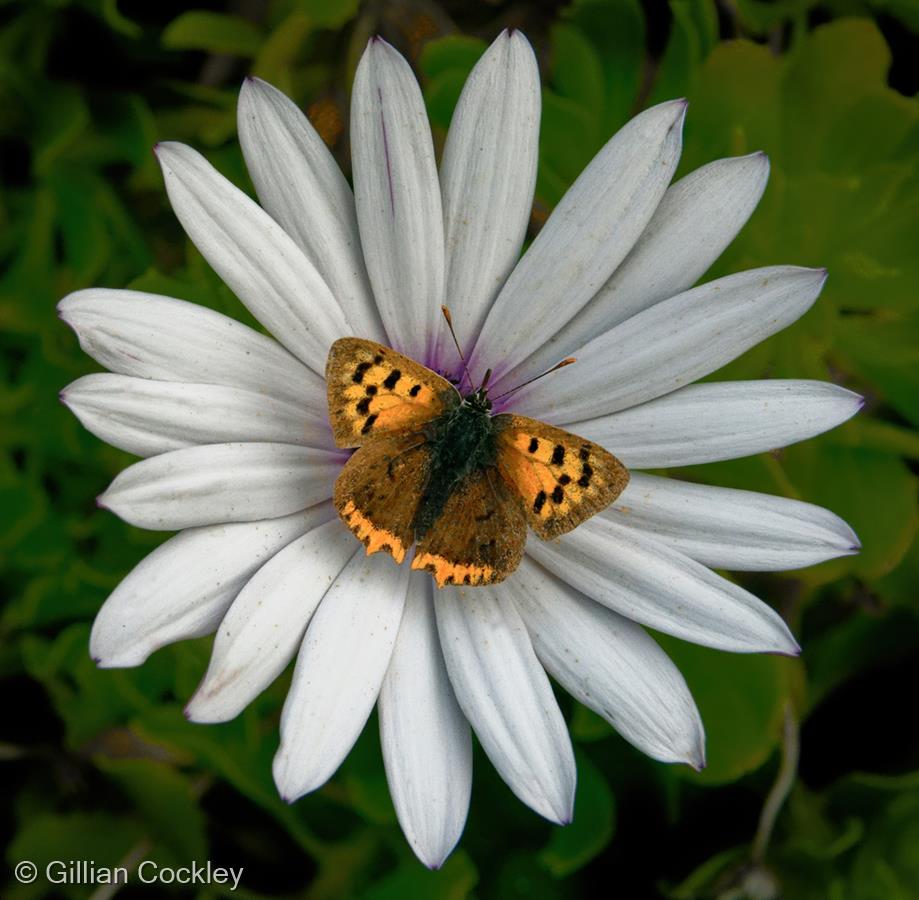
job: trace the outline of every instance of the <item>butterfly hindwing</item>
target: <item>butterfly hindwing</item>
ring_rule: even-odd
[[[423,424],[442,414],[459,403],[459,395],[453,385],[441,376],[394,350],[372,341],[350,337],[337,340],[331,347],[326,368],[329,414],[335,440],[338,447],[359,447],[376,435],[405,433],[419,430]]]
[[[391,554],[397,563],[401,563],[414,540],[414,519],[429,471],[429,451],[425,438],[417,434],[380,436],[355,452],[344,466],[335,483],[333,502],[346,525],[365,546],[369,555],[381,550]]]
[[[429,571],[440,588],[446,584],[477,585],[496,583],[503,580],[517,568],[523,555],[526,538],[526,522],[519,501],[509,491],[496,469],[491,467],[478,470],[465,478],[450,496],[441,514],[419,541],[411,568]]]
[[[529,525],[540,538],[549,539],[566,533],[610,504],[624,489],[629,480],[628,472],[619,460],[599,445],[537,420],[504,413],[495,417],[498,453],[497,466],[504,480],[519,496]]]

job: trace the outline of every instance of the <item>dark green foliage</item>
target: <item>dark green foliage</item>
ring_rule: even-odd
[[[741,0],[717,5],[709,0],[577,0],[569,4],[358,3],[335,0],[269,0],[263,3],[147,4],[97,0],[22,0],[3,4],[0,20],[0,364],[0,497],[3,609],[0,618],[0,659],[5,707],[0,743],[6,868],[1,891],[12,900],[48,896],[48,884],[18,885],[10,872],[15,860],[90,859],[107,866],[140,854],[168,865],[203,858],[246,869],[241,897],[501,899],[595,896],[697,898],[752,896],[757,883],[789,899],[882,900],[919,897],[919,738],[912,696],[919,673],[919,552],[915,465],[919,455],[919,120],[915,3],[910,0]],[[98,670],[88,656],[89,625],[105,596],[163,537],[128,527],[92,502],[130,458],[88,435],[56,399],[67,382],[96,368],[55,316],[55,302],[72,290],[94,285],[130,287],[193,300],[251,323],[251,318],[187,243],[168,206],[150,146],[163,138],[191,143],[240,186],[249,186],[235,134],[235,96],[245,73],[266,77],[307,109],[347,173],[347,92],[367,36],[379,31],[407,55],[419,73],[439,146],[467,72],[504,25],[520,27],[534,43],[545,79],[540,164],[532,234],[596,150],[634,112],[657,99],[685,95],[690,100],[681,173],[720,156],[766,150],[772,161],[771,182],[757,213],[707,277],[778,262],[830,268],[821,301],[802,320],[719,372],[717,378],[830,378],[866,395],[867,411],[827,436],[773,454],[685,470],[682,477],[813,500],[848,518],[863,542],[864,553],[787,575],[737,577],[784,614],[805,648],[801,660],[727,655],[666,640],[703,711],[710,766],[699,774],[645,760],[588,710],[562,699],[580,760],[575,824],[561,831],[522,808],[479,753],[470,817],[462,845],[437,873],[418,864],[398,830],[385,782],[375,719],[331,784],[290,807],[279,799],[270,776],[286,676],[226,726],[193,726],[180,711],[206,669],[209,638],[167,648],[133,671]],[[786,710],[800,723],[801,764],[762,858],[750,856],[758,819],[777,772]],[[89,897],[92,886],[59,886],[55,897]]]

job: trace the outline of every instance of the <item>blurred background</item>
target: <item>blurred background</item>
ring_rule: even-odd
[[[534,900],[584,896],[897,900],[919,897],[919,553],[916,500],[919,405],[919,4],[914,0],[590,0],[525,2],[264,0],[191,4],[120,0],[0,2],[0,360],[2,557],[0,779],[4,898],[89,897],[97,888],[16,884],[10,869],[17,859],[85,858],[107,867],[146,857],[171,865],[197,859],[246,869],[239,897]],[[830,379],[867,396],[866,412],[834,432],[783,452],[680,471],[679,477],[797,497],[827,506],[853,524],[865,547],[860,555],[785,575],[750,575],[737,579],[781,611],[805,647],[801,660],[734,656],[662,639],[685,673],[707,726],[709,767],[701,774],[644,759],[597,717],[561,695],[579,757],[576,821],[565,830],[545,823],[515,800],[478,751],[470,820],[460,846],[440,872],[428,872],[413,858],[395,822],[380,757],[375,717],[334,781],[291,807],[280,802],[270,776],[286,676],[234,722],[219,727],[188,724],[181,710],[205,669],[209,639],[160,650],[139,670],[97,671],[87,653],[90,623],[109,590],[165,536],[131,528],[92,502],[130,458],[90,436],[56,400],[59,389],[95,367],[55,315],[55,302],[72,290],[94,285],[135,288],[190,299],[254,324],[185,238],[168,206],[150,146],[161,138],[189,142],[251,193],[236,139],[237,88],[248,72],[266,78],[298,101],[348,173],[348,95],[356,63],[369,35],[380,33],[408,57],[421,81],[439,149],[464,78],[485,47],[505,26],[521,27],[536,48],[544,83],[540,168],[530,237],[593,154],[626,119],[647,105],[679,95],[690,99],[680,175],[714,158],[763,150],[772,158],[772,179],[757,213],[705,279],[749,267],[783,263],[829,267],[828,287],[807,317],[718,373],[719,378],[784,377]],[[153,896],[163,891],[133,884],[119,896]],[[181,895],[231,896],[216,885]]]

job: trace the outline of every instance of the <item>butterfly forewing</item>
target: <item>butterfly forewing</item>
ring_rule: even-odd
[[[419,541],[411,567],[430,572],[439,587],[449,584],[466,585],[480,585],[500,582],[516,569],[523,555],[526,538],[526,522],[519,502],[510,492],[495,469],[490,467],[477,471],[466,478],[450,496],[441,514],[427,533]]]
[[[495,417],[498,451],[497,466],[503,478],[521,499],[527,522],[540,538],[549,539],[566,533],[610,504],[623,490],[628,482],[628,472],[619,460],[599,445],[557,428],[527,417],[505,414]]]
[[[394,350],[372,341],[356,338],[341,338],[332,345],[326,367],[329,414],[335,440],[338,447],[359,447],[376,435],[406,433],[420,430],[423,425],[457,405],[461,399],[453,385],[441,376]]]
[[[334,492],[334,503],[343,521],[365,546],[368,554],[383,551],[390,553],[399,564],[414,540],[413,522],[429,471],[429,451],[422,435],[380,436],[351,456],[336,480]]]

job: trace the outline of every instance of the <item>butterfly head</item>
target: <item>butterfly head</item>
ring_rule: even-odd
[[[492,369],[486,371],[481,386],[463,397],[463,404],[475,411],[485,414],[490,414],[493,405],[488,395],[488,383],[490,379]]]

